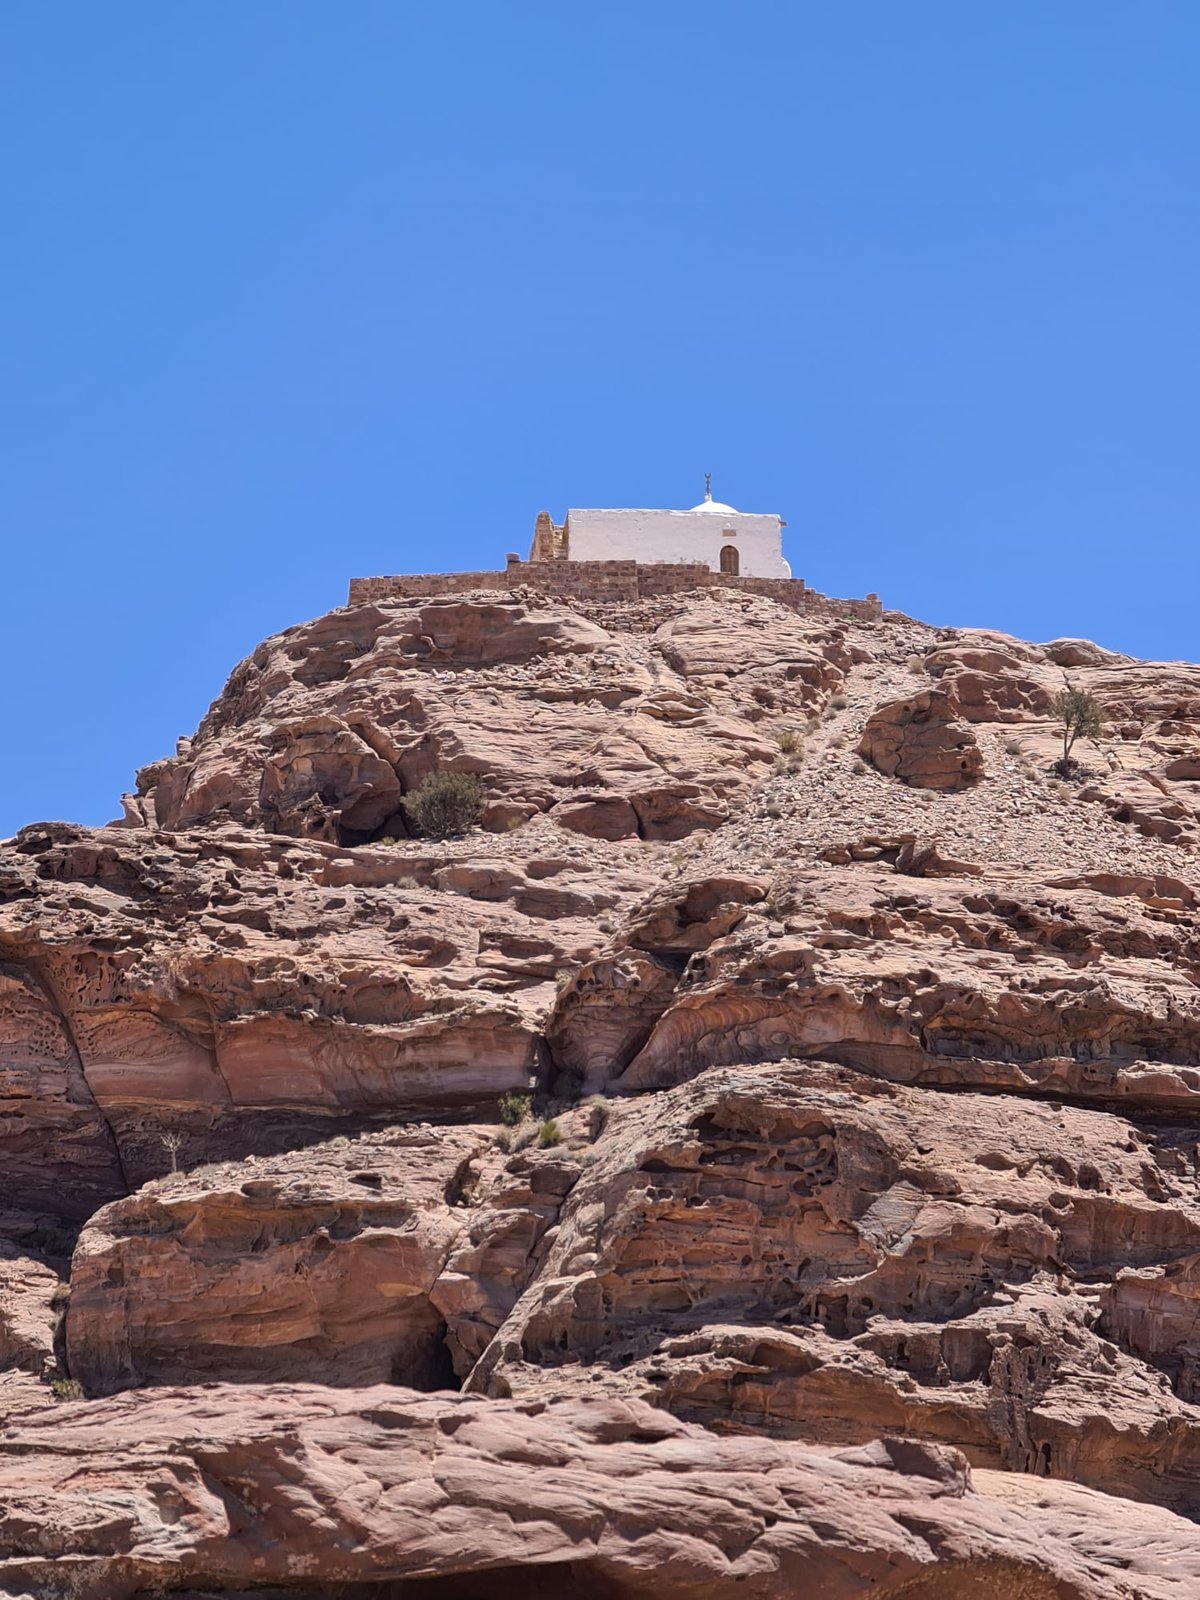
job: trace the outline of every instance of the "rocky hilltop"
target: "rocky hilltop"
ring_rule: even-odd
[[[1140,662],[1075,639],[1039,644],[903,618],[805,617],[767,597],[715,586],[695,594],[592,604],[519,591],[357,604],[268,640],[237,668],[192,739],[140,773],[121,820],[103,829],[35,823],[0,850],[0,1480],[0,1594],[127,1600],[152,1594],[280,1600],[466,1600],[466,1596],[893,1597],[897,1600],[1188,1600],[1200,1581],[1200,666]],[[421,838],[404,799],[444,771],[477,775],[484,797],[477,825],[457,838]],[[1099,701],[1104,725],[1065,778],[1051,701],[1067,683]]]

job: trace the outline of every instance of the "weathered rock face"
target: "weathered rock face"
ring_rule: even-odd
[[[535,606],[517,598],[451,598],[362,607],[337,613],[268,641],[240,665],[183,754],[143,770],[129,816],[175,829],[228,818],[285,834],[352,844],[409,831],[399,798],[443,767],[480,775],[489,795],[485,824],[498,830],[539,812],[552,812],[566,828],[597,838],[677,839],[722,823],[734,798],[771,762],[776,748],[755,728],[770,708],[817,710],[852,660],[843,628],[809,623],[764,600],[733,608],[715,598],[654,608],[621,637],[574,611]]]
[[[358,607],[271,639],[237,670],[193,740],[147,771],[120,827],[34,826],[0,849],[0,1416],[0,1589],[17,1595],[230,1595],[344,1600],[418,1596],[846,1593],[924,1597],[1190,1596],[1198,1587],[1200,1499],[1200,998],[1200,668],[1134,662],[1077,639],[1033,645],[986,632],[806,619],[760,598],[717,590],[625,605],[464,596]],[[438,845],[409,837],[401,800],[431,770],[477,772],[488,796],[482,829]],[[1098,695],[1106,718],[1077,782],[1058,782],[1049,704],[1065,680]],[[52,1396],[104,1396],[43,1423],[15,1416]],[[470,1398],[410,1393],[462,1385]]]
[[[543,854],[534,840],[523,851],[346,849],[231,830],[178,837],[50,825],[25,831],[7,855],[8,903],[0,908],[0,1037],[5,1059],[0,1137],[0,1202],[55,1210],[76,1220],[171,1165],[162,1136],[180,1134],[183,1165],[299,1144],[382,1119],[490,1115],[500,1094],[527,1090],[541,1059],[539,1024],[553,1000],[556,975],[597,950],[606,916],[642,896],[653,879],[619,847],[578,860],[573,843]]]
[[[1066,875],[1048,880],[1013,872],[992,874],[967,863],[967,873],[913,883],[914,854],[898,842],[871,864],[779,870],[768,902],[754,903],[752,881],[721,877],[680,884],[635,912],[628,930],[610,949],[581,966],[559,996],[545,1031],[558,1056],[597,1087],[616,1082],[623,1089],[663,1088],[711,1065],[803,1055],[845,1062],[902,1082],[1010,1090],[1191,1111],[1200,1093],[1200,998],[1196,986],[1200,926],[1186,906],[1193,892],[1181,883],[1116,875]],[[687,962],[662,908],[706,896],[722,902],[708,919],[690,924]]]
[[[963,789],[980,780],[984,763],[974,734],[968,725],[956,720],[951,700],[938,690],[926,690],[905,700],[882,706],[869,718],[857,750],[881,772],[917,788],[936,790]]]
[[[571,1391],[583,1365],[595,1385],[647,1398],[710,1426],[840,1443],[868,1441],[882,1429],[957,1445],[976,1465],[1060,1476],[1200,1514],[1200,1408],[1174,1393],[1144,1350],[1146,1317],[1132,1337],[1096,1286],[1115,1277],[1118,1290],[1195,1256],[1200,1220],[1195,1188],[1176,1183],[1178,1132],[1101,1113],[994,1096],[897,1089],[814,1063],[768,1067],[717,1069],[682,1089],[625,1106],[568,1201],[546,1262],[469,1380],[471,1387],[496,1395]]]
[[[326,1597],[391,1593],[495,1600],[518,1591],[551,1600],[633,1600],[637,1597],[781,1600],[802,1592],[842,1600],[869,1592],[885,1600],[1179,1600],[1200,1574],[1200,1539],[1193,1525],[1153,1510],[1042,1482],[1036,1501],[998,1495],[988,1478],[976,1489],[958,1453],[900,1441],[824,1454],[792,1443],[714,1437],[642,1404],[586,1400],[518,1405],[376,1387],[353,1395],[308,1386],[244,1391],[216,1385],[198,1410],[193,1393],[175,1391],[69,1408],[45,1421],[29,1416],[0,1433],[0,1492],[6,1509],[0,1584],[13,1594],[122,1600],[187,1583],[191,1594]]]
[[[71,1374],[91,1396],[127,1388],[210,1379],[323,1382],[344,1388],[389,1382],[425,1389],[453,1386],[465,1350],[481,1350],[514,1304],[538,1260],[537,1245],[581,1168],[551,1150],[530,1150],[501,1167],[489,1129],[421,1129],[364,1137],[166,1178],[100,1211],[83,1231],[72,1262],[67,1341]]]

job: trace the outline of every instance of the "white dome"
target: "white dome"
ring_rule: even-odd
[[[690,508],[691,512],[707,513],[725,515],[739,515],[736,509],[725,503],[715,501],[707,494],[705,499],[699,504]]]

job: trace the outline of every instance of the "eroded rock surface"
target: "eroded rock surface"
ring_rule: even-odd
[[[24,1418],[0,1432],[0,1491],[5,1507],[0,1582],[8,1593],[118,1600],[177,1587],[180,1573],[195,1593],[346,1597],[358,1586],[403,1585],[413,1596],[534,1594],[546,1600],[632,1600],[636,1597],[780,1600],[804,1592],[835,1600],[871,1593],[887,1600],[1181,1600],[1200,1573],[1200,1536],[1191,1522],[1046,1483],[1035,1501],[977,1490],[958,1452],[898,1441],[828,1452],[762,1439],[720,1439],[639,1403],[578,1400],[520,1405],[378,1387],[353,1394],[307,1386],[249,1391],[215,1385],[203,1395],[171,1390],[67,1409],[49,1419]]]
[[[974,734],[968,724],[956,720],[953,703],[945,693],[929,689],[907,699],[882,706],[869,718],[857,750],[881,772],[914,787],[941,791],[966,788],[979,781],[983,771],[983,759]]]
[[[552,1150],[533,1149],[501,1162],[489,1128],[423,1128],[335,1141],[286,1155],[230,1163],[160,1180],[98,1212],[81,1235],[72,1261],[67,1343],[71,1374],[91,1396],[128,1388],[214,1379],[321,1382],[347,1388],[389,1382],[425,1389],[454,1386],[464,1351],[482,1351],[537,1266],[537,1246],[581,1168]]]
[[[998,1096],[902,1089],[813,1062],[767,1067],[715,1069],[682,1089],[619,1106],[613,1126],[567,1202],[545,1265],[470,1378],[470,1386],[498,1395],[572,1391],[586,1371],[590,1384],[652,1400],[718,1429],[772,1433],[827,1443],[867,1442],[883,1429],[957,1445],[978,1465],[1060,1476],[1200,1514],[1200,1409],[1192,1404],[1192,1347],[1175,1339],[1189,1379],[1173,1393],[1168,1373],[1147,1357],[1145,1312],[1133,1338],[1102,1283],[1153,1280],[1197,1254],[1200,1198],[1194,1174],[1179,1182],[1179,1130],[1092,1111]]]
[[[512,1594],[836,1595],[1189,1598],[1199,1585],[1200,1385],[1200,667],[1141,662],[1069,637],[1038,646],[990,632],[800,616],[763,598],[721,589],[625,604],[467,595],[341,610],[268,641],[237,669],[194,737],[144,772],[120,826],[33,825],[0,849],[0,1413],[8,1418],[0,1586],[15,1595],[209,1595],[368,1600],[403,1579],[432,1600]],[[431,771],[475,772],[486,794],[481,826],[441,844],[411,836],[402,799]],[[1065,682],[1098,696],[1104,724],[1065,783],[1049,707]],[[26,1419],[78,1386],[104,1399]]]

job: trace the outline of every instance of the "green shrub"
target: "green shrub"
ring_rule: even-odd
[[[803,752],[803,737],[796,728],[786,727],[775,731],[775,741],[782,754],[788,755]]]
[[[1100,733],[1103,713],[1099,701],[1089,693],[1067,686],[1056,694],[1050,705],[1050,716],[1061,724],[1063,735],[1063,753],[1058,766],[1065,774],[1072,765],[1071,751],[1079,737],[1094,739]]]
[[[531,1097],[513,1092],[507,1092],[499,1097],[498,1110],[501,1122],[510,1128],[518,1126],[528,1115]]]
[[[551,1117],[542,1122],[538,1130],[538,1142],[541,1147],[550,1147],[559,1145],[562,1141],[563,1135],[556,1120]]]
[[[62,1310],[69,1304],[71,1293],[71,1285],[66,1282],[60,1282],[52,1293],[50,1303],[52,1310]]]
[[[84,1399],[82,1387],[77,1381],[67,1378],[57,1378],[51,1381],[51,1393],[56,1401],[72,1401]]]
[[[475,775],[442,770],[428,775],[415,790],[403,797],[402,804],[407,814],[423,835],[437,840],[462,835],[478,822],[483,807],[484,791],[479,779]]]

